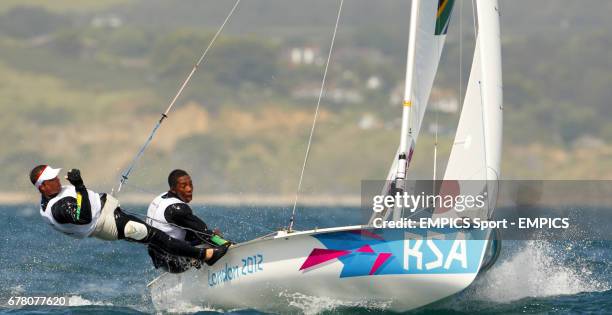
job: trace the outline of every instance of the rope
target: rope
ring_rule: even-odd
[[[329,65],[333,49],[339,23],[339,21],[344,0],[341,0],[340,3],[336,19],[335,25],[328,55],[325,67],[322,81],[317,103],[313,121],[309,137],[306,151],[304,161],[302,166],[297,189],[295,195],[291,218],[289,224],[287,231],[291,232],[293,228],[295,216],[299,193],[300,193],[305,169],[308,159],[310,151],[313,136],[316,124],[320,106],[321,101],[324,89]]]
[[[215,245],[204,238],[200,237],[201,235],[206,236],[213,236],[214,234],[204,232],[192,229],[191,228],[168,222],[161,221],[156,219],[140,213],[135,210],[130,209],[123,206],[119,206],[124,213],[138,217],[146,221],[148,219],[155,222],[159,223],[166,224],[188,231],[195,233],[200,239],[212,245]],[[214,214],[223,217],[230,220],[260,228],[264,231],[269,232],[274,231],[274,229],[269,228],[262,225],[254,224],[254,223],[242,220],[238,220],[234,217],[232,217],[216,213]]]
[[[166,109],[161,115],[159,120],[152,130],[147,139],[125,171],[122,175],[116,193],[117,194],[121,191],[122,187],[127,180],[130,174],[138,161],[142,156],[154,137],[157,131],[163,122],[168,116],[168,114],[183,91],[202,62],[203,62],[209,51],[213,46],[217,38],[235,11],[241,0],[236,0],[236,1],[226,18],[209,43],[207,47],[194,66],[191,71],[182,84]],[[114,188],[111,194],[115,195]]]
[[[203,241],[207,242],[211,245],[216,245],[211,242],[200,236],[201,235],[212,237],[214,234],[196,230],[186,227],[181,226],[173,223],[160,221],[155,219],[139,213],[134,210],[129,210],[123,206],[119,206],[124,213],[138,217],[144,220],[149,219],[156,222],[166,224],[180,228],[184,230],[187,230],[195,233],[196,236]]]

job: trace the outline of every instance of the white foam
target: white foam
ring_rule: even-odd
[[[186,313],[211,312],[223,313],[225,311],[220,309],[216,309],[210,306],[204,306],[194,305],[187,302],[181,301],[176,301],[170,305],[159,305],[157,310],[159,311],[163,310],[164,312],[171,313],[177,313],[181,314]]]
[[[321,313],[327,311],[332,311],[340,307],[357,307],[371,309],[382,310],[387,309],[390,305],[391,301],[347,301],[325,297],[311,296],[299,293],[290,293],[280,292],[279,297],[287,299],[290,306],[296,308],[304,314],[307,315],[312,315]]]
[[[90,305],[99,306],[114,306],[112,305],[114,304],[105,302],[91,301],[86,299],[80,296],[76,295],[71,295],[73,296],[68,297],[68,305],[71,306],[86,306]]]
[[[528,297],[541,297],[576,294],[582,292],[599,292],[611,289],[609,284],[599,280],[589,269],[579,262],[571,266],[565,265],[564,260],[569,254],[569,249],[555,249],[554,244],[544,241],[532,241],[521,244],[521,248],[509,259],[498,263],[481,278],[477,280],[472,288],[468,291],[469,299],[484,300],[496,302],[509,302]]]
[[[149,291],[155,308],[157,312],[172,313],[180,313],[178,314],[186,313],[209,312],[223,312],[223,310],[214,308],[208,305],[195,305],[183,299],[182,292],[182,284],[179,282],[175,282],[160,286],[156,289]]]
[[[16,287],[11,288],[11,296],[21,296],[24,292],[25,294],[25,290],[24,286],[20,284],[21,285],[14,286]]]

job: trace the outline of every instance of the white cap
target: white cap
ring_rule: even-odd
[[[47,164],[45,167],[38,177],[35,183],[35,187],[38,188],[41,186],[44,181],[53,179],[57,177],[61,170],[61,168],[55,169],[51,167]]]

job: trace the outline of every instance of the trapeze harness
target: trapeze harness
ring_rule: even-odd
[[[195,246],[206,248],[213,248],[224,245],[229,246],[229,242],[208,230],[206,224],[192,214],[189,205],[170,192],[164,192],[156,197],[150,204],[148,209],[146,223],[164,232],[171,237],[180,240],[184,240]],[[161,251],[154,244],[150,244],[148,251],[155,268],[160,268],[171,273],[181,273],[193,267],[199,268],[200,265],[196,264],[181,257],[170,255]],[[222,256],[227,247],[222,247],[222,253],[217,258],[213,258],[211,264]],[[180,216],[182,226],[173,221],[177,219],[176,215]],[[177,210],[182,209],[183,212],[177,213],[168,212],[169,209]],[[190,233],[186,230],[190,230],[193,234]]]
[[[75,186],[62,186],[61,192],[49,201],[44,210],[41,206],[40,212],[41,216],[56,230],[72,237],[77,238],[93,237],[105,240],[117,240],[121,238],[128,238],[137,241],[145,239],[148,233],[146,226],[142,223],[131,221],[126,222],[121,236],[117,228],[117,223],[115,217],[115,211],[119,206],[118,200],[108,195],[101,195],[88,189],[87,191],[91,208],[92,219],[89,223],[83,224],[59,223],[54,217],[52,211],[53,206],[59,201],[65,198],[71,197],[77,200],[77,212],[80,212],[82,204],[82,195],[76,191]]]
[[[170,192],[166,192],[157,196],[151,203],[148,209],[146,223],[152,226],[179,240],[183,240],[190,241],[185,226],[180,226],[171,222],[168,222],[166,211],[172,206],[177,205],[190,209],[189,205],[175,196],[177,195]],[[196,217],[192,215],[190,210],[188,215],[193,217],[192,224],[197,224],[197,226],[184,224],[197,234],[205,238],[199,237],[197,238],[214,247],[219,246],[229,245],[228,241],[210,231],[203,222]]]
[[[165,192],[156,197],[150,204],[148,209],[146,222],[150,225],[164,232],[174,238],[181,240],[185,240],[186,232],[185,230],[179,227],[168,223],[165,217],[165,210],[170,206],[176,204],[187,204],[180,199],[173,197],[162,198],[169,193]]]
[[[58,201],[67,197],[71,197],[77,199],[77,212],[80,212],[82,196],[77,196],[77,194],[74,186],[62,186],[60,193],[49,201],[44,209],[41,204],[40,213],[47,223],[51,225],[56,230],[72,237],[80,239],[88,237],[93,235],[96,228],[96,222],[98,222],[102,209],[100,195],[90,190],[87,191],[91,206],[91,222],[87,224],[73,224],[67,223],[63,224],[58,222],[53,216],[51,209]]]

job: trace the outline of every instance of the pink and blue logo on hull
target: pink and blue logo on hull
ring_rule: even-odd
[[[310,270],[323,265],[336,259],[340,260],[345,266],[342,271],[340,277],[346,277],[368,275],[373,275],[386,263],[394,257],[391,251],[375,251],[372,246],[380,247],[385,241],[381,236],[368,230],[356,230],[353,231],[314,235],[317,239],[327,246],[336,249],[326,248],[314,248],[300,268],[300,270]]]
[[[432,240],[433,241],[404,240],[404,230],[388,229],[372,229],[325,233],[314,235],[326,248],[314,248],[298,270],[305,272],[317,269],[335,261],[340,261],[343,265],[340,278],[348,277],[393,274],[430,274],[453,273],[466,273],[477,272],[478,267],[485,241],[473,240],[469,241],[470,247],[464,240],[463,246],[456,246],[456,241],[452,239]]]
[[[373,249],[368,245],[365,245],[355,250],[343,250],[325,249],[315,248],[300,268],[300,270],[305,270],[325,263],[334,259],[340,258],[344,256],[366,254],[376,254],[376,257],[368,274],[372,275],[393,255],[390,253],[375,253]],[[347,275],[341,275],[342,277]]]

